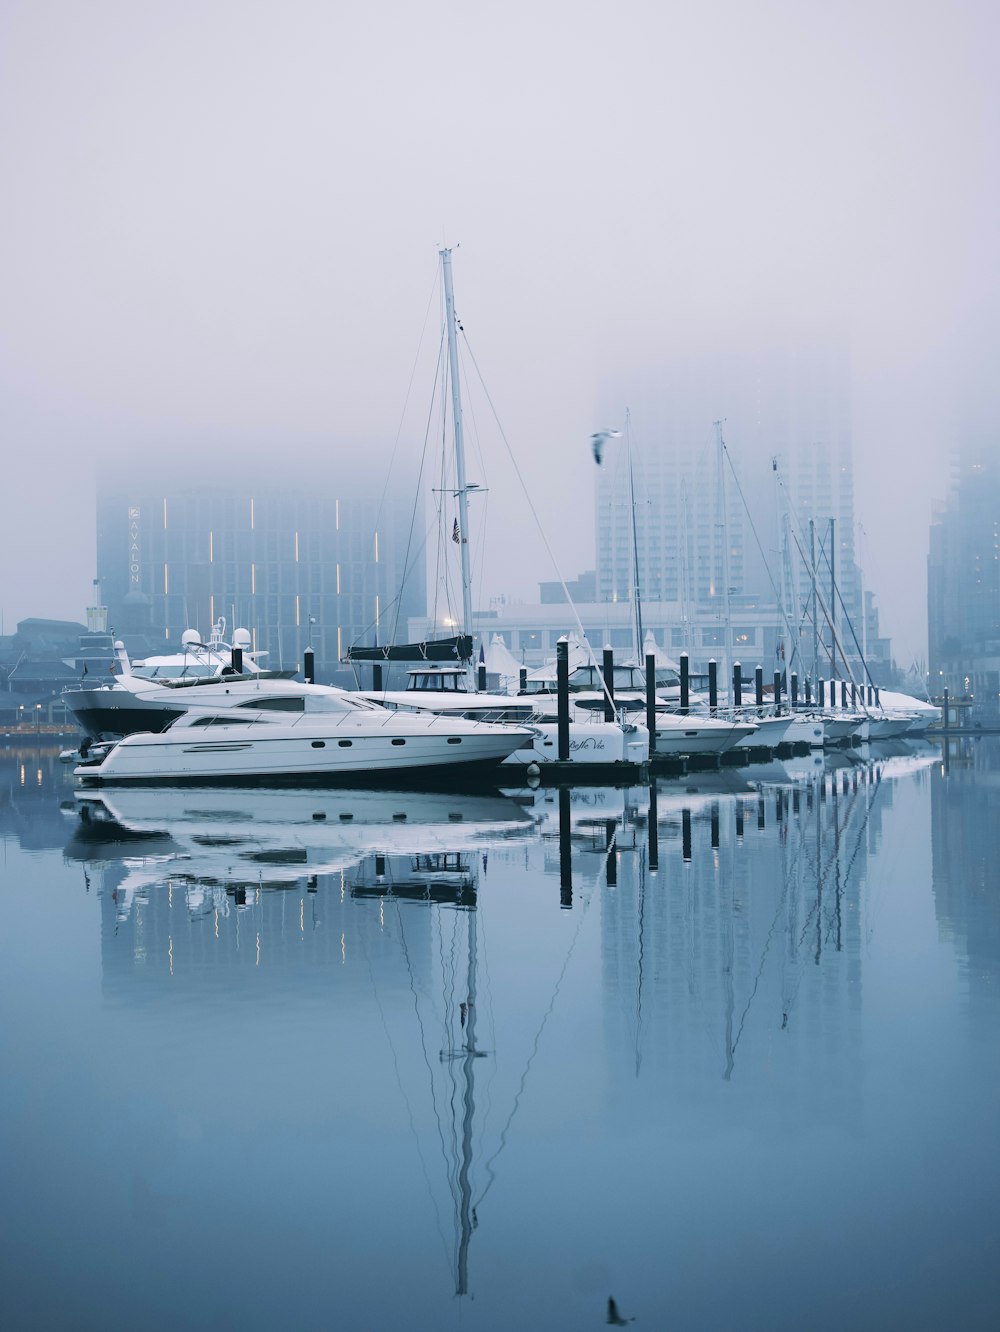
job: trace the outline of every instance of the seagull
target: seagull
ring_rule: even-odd
[[[591,445],[595,461],[599,465],[601,464],[603,451],[607,439],[620,437],[621,432],[617,430],[603,430],[591,435]]]

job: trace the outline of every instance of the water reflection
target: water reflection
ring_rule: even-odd
[[[269,1183],[290,1216],[322,1175],[309,1226],[351,1255],[340,1279],[351,1318],[365,1326],[365,1301],[377,1301],[382,1325],[406,1325],[383,1273],[402,1270],[439,1325],[453,1293],[477,1295],[468,1313],[484,1326],[513,1326],[524,1311],[504,1276],[559,1225],[590,1314],[567,1313],[567,1286],[535,1273],[529,1294],[548,1309],[539,1326],[581,1326],[610,1307],[603,1272],[615,1272],[615,1306],[658,1326],[666,1322],[659,1247],[671,1251],[671,1308],[679,1325],[741,1325],[789,1325],[773,1312],[796,1293],[776,1274],[808,1264],[818,1197],[836,1195],[838,1171],[884,1168],[901,1123],[894,1101],[885,1133],[864,1144],[880,1103],[870,1086],[892,1046],[865,1057],[866,1028],[880,981],[872,957],[878,882],[902,809],[933,815],[937,917],[995,977],[1000,938],[973,939],[995,839],[971,853],[962,844],[993,812],[995,768],[966,768],[970,813],[954,808],[957,765],[946,782],[936,749],[896,746],[700,774],[639,789],[513,790],[490,796],[406,792],[122,789],[75,799],[71,820],[57,769],[46,797],[63,832],[63,859],[80,903],[72,947],[99,957],[101,982],[89,1028],[114,1048],[101,1065],[105,1079],[139,1060],[149,1081],[141,1114],[115,1117],[123,1165],[145,1158],[143,1116],[162,1101],[197,1123],[206,1148],[179,1146],[193,1200],[169,1226],[175,1248],[211,1198],[233,1194],[238,1211],[256,1205],[240,1156],[301,1161],[298,1185]],[[691,1277],[701,1251],[742,1253],[769,1208],[779,1262],[763,1248],[707,1286]],[[729,1280],[741,1290],[722,1318],[697,1317]],[[291,1296],[284,1284],[257,1319],[274,1325]],[[829,1226],[850,1235],[850,1205],[833,1202]],[[317,1284],[297,1323],[311,1325],[327,1293]],[[770,1280],[747,1296],[754,1261]],[[230,1088],[245,1088],[234,1119]]]

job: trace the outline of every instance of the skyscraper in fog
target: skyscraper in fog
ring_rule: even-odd
[[[929,668],[933,693],[947,686],[954,696],[971,696],[978,712],[993,716],[1000,706],[1000,449],[968,446],[960,451],[956,459],[950,494],[931,525],[928,571]]]
[[[637,579],[643,601],[676,602],[683,616],[688,609],[715,607],[721,623],[727,587],[734,619],[752,607],[781,601],[807,668],[813,663],[811,535],[821,600],[833,601],[838,633],[851,657],[862,641],[860,576],[855,557],[854,476],[850,424],[850,389],[846,356],[839,347],[802,345],[784,351],[720,353],[669,358],[661,372],[638,379],[630,392],[629,429],[621,439],[610,441],[598,476],[596,525],[599,598],[608,602],[630,598]],[[830,631],[822,609],[818,610],[821,676],[830,671]],[[619,423],[614,403],[603,408],[609,423]],[[837,674],[844,674],[838,653]]]
[[[98,573],[114,633],[135,639],[140,649],[177,642],[184,629],[195,628],[206,638],[216,620],[225,619],[228,633],[238,625],[249,628],[256,651],[268,653],[267,666],[295,668],[311,640],[321,675],[328,675],[352,643],[386,642],[405,634],[406,617],[424,612],[425,578],[422,560],[405,570],[407,544],[412,527],[412,496],[397,492],[384,497],[319,481],[314,488],[269,484],[129,483],[105,476],[98,484],[97,545]]]

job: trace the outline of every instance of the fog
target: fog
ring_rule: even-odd
[[[458,312],[560,571],[567,577],[594,564],[592,430],[621,424],[598,415],[677,356],[837,337],[850,349],[857,516],[865,528],[864,569],[901,665],[926,652],[925,560],[932,503],[946,492],[950,450],[965,437],[995,437],[1000,263],[997,220],[998,100],[994,65],[1000,17],[995,3],[591,3],[419,4],[71,2],[0,4],[0,410],[4,443],[0,594],[6,633],[28,613],[81,619],[94,573],[93,477],[100,458],[127,470],[140,457],[257,456],[277,479],[308,480],[314,463],[381,473],[403,419],[399,450],[420,448],[430,385],[416,356],[442,242],[454,246]],[[489,531],[479,594],[534,597],[538,580],[555,577],[504,449],[479,418],[483,455],[469,470],[489,488]]]

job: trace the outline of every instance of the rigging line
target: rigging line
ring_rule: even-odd
[[[839,650],[844,667],[852,683],[856,684],[854,673],[848,661],[841,637],[837,631],[832,618],[836,610],[836,603],[828,611],[824,596],[819,593],[817,581],[814,576],[814,586],[812,595],[817,598],[835,644],[835,650]],[[799,525],[783,477],[778,471],[779,484],[785,492],[790,514],[794,522],[792,534],[804,565],[808,566],[800,537],[803,533],[794,531]],[[834,581],[834,591],[839,599],[847,622],[869,681],[873,685],[866,662],[861,653],[851,619],[846,610],[838,585]],[[832,551],[826,551],[826,565],[833,575]],[[822,558],[826,545],[825,536],[820,546],[819,557]]]
[[[874,790],[871,799],[867,805],[865,816],[860,825],[856,839],[854,849],[845,870],[843,884],[843,889],[845,892],[850,882],[853,867],[861,847],[861,842],[870,820],[871,811],[880,792],[882,780],[881,772],[879,772]],[[827,938],[829,938],[829,930],[833,928],[831,921],[828,931]]]
[[[783,866],[782,887],[775,913],[765,940],[753,986],[742,1014],[732,1048],[733,1062],[742,1035],[745,1023],[757,991],[770,947],[779,919],[786,910],[790,877],[788,866]],[[793,874],[804,849],[804,839],[800,833],[798,846],[791,868]]]
[[[433,408],[442,362],[444,339],[444,329],[442,328],[431,393],[431,399],[428,410],[419,470],[414,493],[414,497],[399,589],[396,600],[396,613],[393,623],[393,640],[398,642],[399,615],[402,602],[402,596],[411,568],[411,549],[430,436]]]
[[[821,898],[836,857],[831,855],[816,886],[816,900],[809,908],[796,948],[797,953],[805,942],[807,932],[811,932],[814,917],[819,913],[816,927],[821,928],[824,921]],[[805,968],[804,963],[798,963],[796,969],[795,984],[791,991],[785,1014],[785,1024],[797,999]],[[854,798],[846,804],[843,823],[835,818],[836,830],[838,836],[845,831],[853,812],[858,793],[854,793]],[[870,806],[865,821],[870,815]]]
[[[848,660],[839,634],[834,624],[824,596],[819,590],[818,581],[814,579],[814,584],[811,595],[815,597],[819,609],[823,615],[826,626],[830,628],[835,647],[835,651],[839,651],[844,668],[852,683],[856,683],[853,671]],[[804,563],[806,563],[805,554],[797,533],[793,530],[792,535]]]
[[[472,423],[476,455],[480,465],[483,484],[477,488],[477,493],[482,494],[484,499],[484,510],[488,497],[488,483],[489,479],[475,412],[474,400],[464,359],[460,359],[460,369],[465,385],[465,395],[463,400],[468,406],[468,410]],[[479,570],[478,583],[479,587],[478,596],[482,605],[483,591],[485,581],[485,534],[487,530],[486,516],[485,511],[477,533],[476,563]]]
[[[375,980],[371,958],[363,931],[361,945],[366,961],[373,994],[380,1019],[391,1053],[396,1081],[406,1109],[410,1128],[416,1147],[421,1169],[435,1216],[436,1229],[442,1244],[446,1266],[450,1269],[451,1263],[447,1240],[444,1233],[438,1201],[431,1183],[429,1172],[415,1123],[412,1106],[403,1084],[400,1070],[398,1053],[395,1047]]]
[[[792,627],[786,612],[763,547],[756,526],[745,497],[737,472],[727,445],[723,442],[722,446],[731,470],[735,484],[748,519],[759,552],[762,558],[773,593],[787,632],[791,641],[791,653],[787,665],[789,669],[798,649],[797,635],[793,635]]]
[[[388,603],[387,609],[395,608],[395,616],[393,621],[392,638],[396,642],[398,631],[399,613],[402,603],[402,596],[412,568],[411,559],[411,545],[415,526],[418,501],[426,461],[430,428],[430,419],[433,413],[434,398],[440,371],[441,351],[439,346],[438,364],[436,369],[427,424],[425,428],[424,439],[407,540],[400,585],[395,597]],[[362,637],[367,638],[368,633],[376,626],[376,621],[372,618],[360,633]],[[426,538],[417,554],[419,555],[426,547]],[[357,636],[351,646],[358,644]]]
[[[439,1108],[433,1068],[428,1056],[426,1034],[419,1006],[419,1000],[414,978],[412,963],[406,941],[398,897],[395,904],[401,944],[406,962],[414,1008],[420,1034],[421,1047],[429,1080],[432,1108],[437,1126],[439,1142],[453,1200],[456,1201],[450,1177],[450,1165],[448,1158],[442,1119],[442,1112]]]
[[[581,620],[543,528],[510,444],[504,431],[494,404],[464,330],[462,335],[491,412],[540,537],[571,611],[582,640],[588,642]],[[603,694],[614,709],[616,717],[620,716],[619,710],[595,656],[594,664]]]
[[[478,1208],[486,1197],[496,1178],[493,1166],[506,1144],[508,1132],[519,1107],[520,1101],[525,1089],[529,1071],[537,1055],[542,1035],[555,1006],[563,980],[567,970],[588,912],[593,895],[593,883],[590,891],[584,900],[584,907],[555,985],[550,1002],[534,1038],[531,1052],[522,1074],[512,1108],[501,1132],[497,1148],[485,1164],[484,1169],[489,1178],[488,1182],[474,1204],[474,1208]]]
[[[432,304],[438,284],[438,267],[435,263],[434,276],[421,327],[417,349],[412,366],[388,467],[385,482],[376,513],[375,530],[379,528],[383,508],[388,491],[389,481],[399,444],[411,391],[415,377]]]

